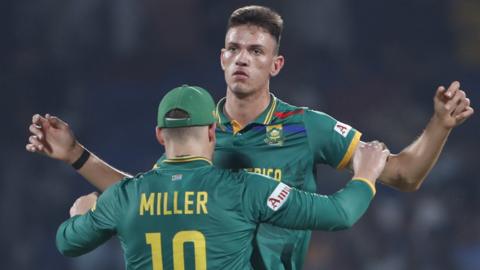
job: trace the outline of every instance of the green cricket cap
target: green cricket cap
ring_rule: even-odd
[[[200,87],[196,86],[183,85],[169,91],[162,99],[158,107],[157,126],[163,128],[187,127],[190,126],[204,126],[212,124],[216,121],[215,114],[215,104],[211,96],[208,91]],[[182,110],[188,114],[188,117],[179,119],[175,118],[167,118],[167,113],[175,109]]]

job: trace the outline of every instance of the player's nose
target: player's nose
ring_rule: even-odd
[[[247,66],[249,63],[249,57],[248,52],[245,51],[247,50],[241,50],[237,55],[235,60],[235,64],[241,66]]]

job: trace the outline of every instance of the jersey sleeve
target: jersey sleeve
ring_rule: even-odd
[[[56,238],[56,245],[61,254],[68,256],[79,256],[92,250],[112,237],[116,232],[117,221],[119,220],[120,210],[117,203],[118,188],[117,184],[107,189],[98,199],[95,206],[85,214],[72,217],[61,224],[57,231]]]
[[[306,110],[304,116],[304,121],[307,132],[307,136],[310,148],[313,153],[314,157],[316,163],[322,163],[338,169],[342,169],[348,164],[355,149],[359,141],[360,141],[361,133],[350,126],[339,121],[324,113],[312,110]]]
[[[363,181],[352,180],[347,184],[345,188],[329,196],[306,192],[299,190],[266,178],[257,176],[245,181],[245,190],[243,196],[244,209],[248,216],[255,223],[264,222],[285,228],[302,230],[306,229],[315,230],[324,230],[329,231],[340,230],[349,228],[360,219],[367,209],[374,195],[374,190],[368,184]]]

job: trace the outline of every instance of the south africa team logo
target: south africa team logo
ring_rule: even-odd
[[[265,143],[269,144],[270,145],[275,145],[279,146],[283,145],[284,140],[283,133],[283,126],[280,124],[276,125],[271,125],[266,127],[266,134]]]

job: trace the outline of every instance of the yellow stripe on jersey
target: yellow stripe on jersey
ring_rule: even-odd
[[[277,101],[276,97],[275,97],[272,95],[273,100],[272,105],[265,119],[264,124],[265,125],[269,124],[272,118],[276,108]]]
[[[183,157],[179,157],[170,159],[166,159],[161,162],[179,163],[182,162],[187,162],[201,160],[208,162],[211,166],[213,164],[211,161],[203,157],[193,156],[187,156]]]
[[[376,193],[376,188],[368,179],[364,178],[355,178],[351,180],[354,181],[360,181],[365,183],[368,184],[368,185],[371,189],[374,197]]]
[[[337,169],[343,169],[349,163],[352,156],[360,140],[361,135],[363,135],[359,132],[357,130],[354,136],[354,137],[350,143],[350,144],[344,156],[341,161],[337,167]]]
[[[220,109],[220,105],[226,98],[227,97],[223,97],[220,101],[219,100],[216,106],[216,113],[219,126],[220,125],[222,124],[221,117]]]

